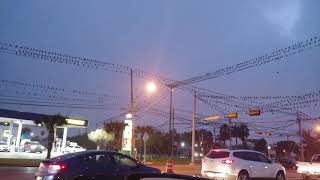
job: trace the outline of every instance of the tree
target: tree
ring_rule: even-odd
[[[241,125],[240,123],[239,132],[239,138],[241,139],[243,147],[246,147],[246,140],[249,135],[249,130],[247,125],[242,123]]]
[[[107,145],[107,143],[114,140],[114,135],[112,134],[108,134],[105,130],[101,129],[96,129],[98,130],[93,131],[88,134],[88,139],[97,144],[97,148],[98,150],[101,149],[105,149]]]
[[[303,143],[307,144],[306,145],[304,149],[305,149],[304,154],[306,159],[310,160],[313,155],[319,153],[320,153],[320,143],[319,138],[320,140],[320,134],[318,133],[313,133],[312,130],[303,130],[302,134],[303,139]]]
[[[66,124],[66,117],[63,116],[59,114],[51,116],[45,115],[43,118],[38,120],[34,120],[35,124],[40,124],[44,125],[48,132],[48,149],[46,158],[49,159],[50,159],[51,155],[51,151],[53,147],[54,140],[54,136],[55,132],[57,126],[62,126]]]
[[[261,152],[265,154],[267,154],[268,150],[267,149],[267,143],[265,139],[263,138],[261,139],[259,139],[255,144],[254,150]]]
[[[289,155],[293,152],[296,154],[299,154],[299,146],[295,143],[297,142],[291,141],[281,141],[277,142],[277,144],[276,153],[277,157],[285,156],[286,154]],[[283,151],[284,150],[286,151]]]
[[[230,139],[231,137],[230,129],[228,125],[226,124],[222,124],[224,125],[220,126],[220,140],[223,141],[224,145],[225,147],[226,145],[225,141]]]
[[[238,138],[240,135],[240,127],[237,125],[235,125],[231,127],[231,133],[232,137],[235,137],[236,139],[236,148],[238,145]]]
[[[93,142],[90,140],[89,141],[88,133],[85,133],[80,135],[74,136],[69,138],[70,141],[75,142],[82,147],[83,147],[88,150],[91,150],[96,149],[97,145],[97,143]]]
[[[209,152],[213,145],[213,136],[211,132],[204,129],[200,129],[199,131],[196,131],[196,140],[197,138],[196,142],[200,142],[200,149],[203,154],[207,154]],[[201,143],[202,141],[202,145]]]
[[[126,124],[123,122],[111,122],[113,121],[104,124],[104,130],[108,133],[113,133],[114,137],[113,145],[113,149],[117,151],[117,150],[121,150],[122,146],[122,142],[123,132],[125,128]]]
[[[157,130],[154,127],[150,126],[137,126],[135,131],[136,131],[137,136],[136,140],[136,144],[140,145],[138,146],[137,146],[140,151],[139,150],[140,154],[140,158],[142,159],[142,155],[144,151],[144,143],[142,138],[145,132],[146,133],[147,133],[149,137],[150,138],[150,136]],[[148,138],[148,143],[150,143],[150,139],[149,140]]]

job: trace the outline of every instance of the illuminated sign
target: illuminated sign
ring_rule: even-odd
[[[85,120],[73,119],[66,119],[67,124],[72,125],[83,126],[87,123],[86,122]]]
[[[128,120],[128,119],[123,122],[126,124],[126,125],[123,132],[122,149],[123,150],[127,151],[131,151],[132,141],[131,143],[132,137],[132,120]]]
[[[132,119],[132,114],[130,113],[128,114],[126,114],[126,119]]]

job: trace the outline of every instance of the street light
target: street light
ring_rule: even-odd
[[[146,88],[149,93],[151,93],[155,92],[157,88],[155,83],[153,82],[149,82],[148,84],[147,82]]]
[[[133,69],[130,69],[130,111],[132,118],[131,116],[132,125],[132,129],[131,150],[131,154],[134,158],[135,156],[135,137],[135,113],[134,100],[133,83]],[[148,83],[147,88],[148,92],[152,93],[153,92],[156,90],[156,86],[155,83]]]
[[[185,143],[183,142],[181,142],[181,147],[184,147],[185,145]]]
[[[316,128],[316,131],[320,132],[320,126],[319,124]]]

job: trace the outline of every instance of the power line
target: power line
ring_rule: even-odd
[[[293,55],[301,53],[305,50],[320,47],[320,38],[317,36],[312,37],[312,38],[296,43],[285,48],[276,50],[263,56],[257,57],[240,63],[235,65],[229,66],[225,68],[203,75],[191,78],[179,82],[179,86],[192,84],[214,78],[240,71],[255,67],[260,66],[267,63],[275,61],[279,61],[289,57]]]

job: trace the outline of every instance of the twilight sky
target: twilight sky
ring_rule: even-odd
[[[8,42],[40,49],[45,49],[83,57],[88,57],[142,69],[148,72],[156,73],[175,80],[181,80],[215,71],[227,66],[239,63],[252,58],[260,56],[279,48],[283,48],[319,34],[320,30],[319,12],[320,2],[316,0],[305,1],[301,0],[275,1],[186,1],[170,0],[152,1],[148,0],[132,1],[85,1],[81,0],[59,1],[18,1],[2,0],[0,4],[0,41]],[[232,74],[198,83],[194,85],[236,96],[289,95],[300,95],[320,89],[319,79],[320,75],[320,50],[317,48],[286,59]],[[120,96],[121,105],[127,106],[129,102],[129,76],[118,73],[83,69],[72,66],[51,63],[0,53],[0,79],[51,85],[67,89],[75,89]],[[96,122],[100,125],[103,120],[123,112],[119,110],[102,110],[55,108],[0,104],[1,108],[52,114],[59,112],[68,115],[79,116],[89,119],[91,128],[95,127]],[[174,92],[174,103],[177,108],[191,110],[191,95],[179,90]],[[158,125],[164,123],[168,120],[146,115],[137,120],[139,124],[147,124]],[[143,88],[145,81],[140,79],[135,79],[135,95],[141,97],[145,96]],[[320,116],[319,106],[312,109],[302,109],[312,116]],[[214,114],[208,107],[199,103],[198,111],[207,114]],[[165,108],[168,104],[168,97],[164,97],[162,104]],[[185,124],[186,131],[192,127]],[[259,117],[260,121],[265,117]]]

